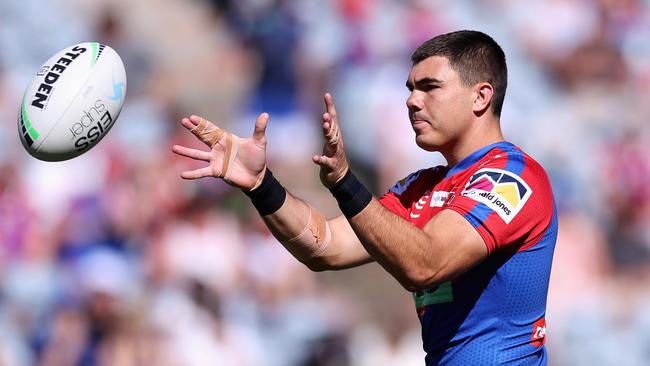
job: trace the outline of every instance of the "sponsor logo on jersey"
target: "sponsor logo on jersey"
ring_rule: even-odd
[[[445,203],[450,196],[450,192],[446,191],[436,191],[432,192],[427,191],[424,196],[423,196],[414,204],[410,213],[410,217],[415,219],[420,217],[422,210],[426,207],[444,207]]]
[[[461,195],[466,196],[484,204],[498,214],[506,223],[510,223],[515,216],[519,213],[532,193],[531,189],[522,178],[511,172],[499,169],[487,168],[479,170],[471,177]]]
[[[533,324],[533,329],[532,331],[530,345],[537,347],[541,347],[545,343],[546,329],[546,324],[545,319],[546,318],[542,317]]]
[[[431,305],[438,304],[449,303],[453,302],[453,291],[451,281],[446,281],[436,287],[415,292],[412,292],[412,294],[418,314],[421,316],[426,312],[426,308]]]

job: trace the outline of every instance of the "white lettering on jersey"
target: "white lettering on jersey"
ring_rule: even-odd
[[[442,207],[445,202],[449,196],[450,192],[444,191],[434,191],[430,203],[430,207]]]

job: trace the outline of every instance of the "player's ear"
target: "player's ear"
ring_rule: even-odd
[[[489,108],[494,92],[493,88],[491,84],[486,82],[482,82],[475,86],[475,97],[473,105],[473,111],[478,114],[482,114],[484,112]]]

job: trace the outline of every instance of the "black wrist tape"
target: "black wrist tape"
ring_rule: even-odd
[[[244,191],[245,194],[251,198],[252,203],[262,217],[273,213],[280,209],[284,203],[286,198],[286,190],[274,177],[270,170],[267,167],[263,180],[259,187],[251,191]]]
[[[330,191],[336,199],[343,214],[349,219],[353,217],[363,210],[372,200],[372,195],[367,189],[356,177],[349,169],[345,176],[330,189]]]

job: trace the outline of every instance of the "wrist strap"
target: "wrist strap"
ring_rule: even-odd
[[[372,195],[367,189],[356,177],[349,169],[345,176],[330,189],[330,191],[336,199],[343,214],[349,219],[353,217],[363,210],[372,200]]]
[[[259,187],[251,191],[244,191],[245,194],[251,198],[251,202],[258,211],[261,216],[265,216],[273,213],[280,209],[284,203],[286,198],[286,189],[276,180],[271,171],[267,168],[263,179]]]

